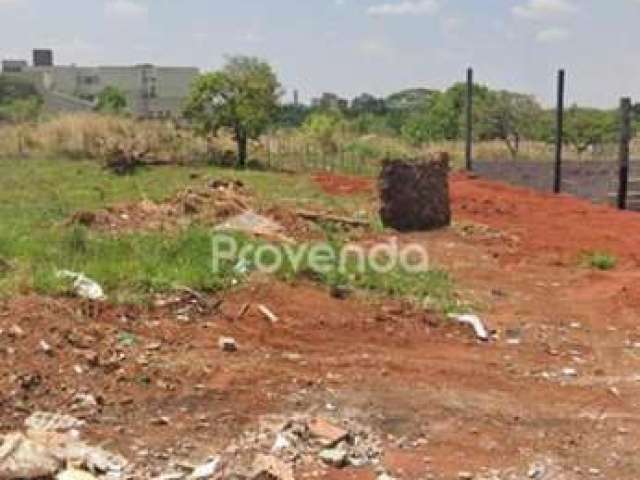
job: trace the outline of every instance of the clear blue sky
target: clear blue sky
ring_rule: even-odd
[[[249,54],[263,57],[273,64],[289,93],[297,87],[305,100],[325,90],[349,96],[365,91],[381,95],[409,87],[442,88],[463,78],[466,65],[474,65],[478,80],[496,87],[533,93],[547,104],[553,103],[554,73],[561,66],[568,70],[568,102],[615,107],[621,95],[630,95],[640,102],[640,0],[183,0],[0,0],[0,57],[29,57],[31,47],[54,47],[57,63],[100,64],[123,64],[151,62],[163,65],[194,65],[206,70],[221,66],[225,54]]]

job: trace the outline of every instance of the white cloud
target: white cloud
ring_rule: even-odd
[[[514,6],[512,10],[513,15],[523,18],[534,19],[540,19],[563,14],[571,14],[577,12],[578,8],[573,4],[571,0],[528,0],[526,4],[522,5]]]
[[[563,28],[556,27],[552,27],[539,31],[536,36],[536,41],[540,43],[552,43],[561,41],[566,40],[570,36],[570,32]]]
[[[436,0],[405,0],[395,3],[386,3],[370,6],[367,10],[367,14],[373,16],[396,15],[430,15],[436,13],[439,9],[439,5]]]
[[[133,0],[108,0],[105,6],[105,13],[110,16],[126,18],[137,18],[146,16],[148,13],[148,9],[147,5]]]

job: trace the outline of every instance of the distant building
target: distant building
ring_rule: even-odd
[[[39,49],[33,51],[33,65],[29,66],[25,60],[6,60],[2,62],[2,74],[19,76],[32,82],[43,95],[47,109],[54,112],[65,111],[93,111],[98,94],[106,87],[113,86],[122,91],[127,98],[128,109],[135,115],[141,118],[177,118],[181,116],[184,102],[189,92],[191,84],[199,73],[198,68],[188,67],[158,67],[148,64],[129,66],[100,66],[96,67],[66,66],[55,65],[52,50]]]

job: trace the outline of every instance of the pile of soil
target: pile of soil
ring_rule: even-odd
[[[295,213],[281,207],[258,208],[250,191],[240,181],[215,179],[207,181],[203,186],[189,187],[163,202],[157,203],[147,200],[139,202],[118,204],[99,211],[81,211],[74,214],[68,223],[82,225],[95,230],[115,232],[152,231],[173,231],[195,224],[213,226],[249,211],[256,211],[281,225],[287,236],[298,239],[307,239],[319,237],[319,230],[315,225],[300,218]]]
[[[440,156],[427,160],[408,161],[404,160],[388,160],[384,162],[383,167],[379,180],[379,185],[381,200],[380,216],[384,225],[403,232],[432,230],[449,226],[451,222],[451,213],[448,178],[449,170],[449,158],[445,153]]]
[[[201,187],[189,187],[164,202],[156,203],[149,200],[133,203],[127,203],[115,205],[103,210],[78,212],[68,221],[72,224],[78,224],[91,228],[104,231],[169,230],[187,226],[195,222],[211,225],[250,209],[251,197],[240,181],[211,180]]]

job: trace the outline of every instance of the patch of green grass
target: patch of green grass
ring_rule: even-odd
[[[598,251],[587,253],[584,257],[583,263],[590,268],[597,269],[597,270],[606,271],[614,269],[617,265],[618,261],[617,257],[610,253],[606,252]]]
[[[291,246],[279,246],[278,254],[265,255],[261,264],[270,268],[276,257],[282,259],[273,272],[276,277],[286,281],[293,281],[300,278],[307,278],[334,288],[346,288],[389,297],[401,297],[435,309],[450,312],[458,307],[452,281],[444,270],[426,270],[415,272],[404,269],[399,263],[388,269],[382,270],[370,263],[366,257],[362,258],[351,255],[342,255],[347,245],[337,238],[325,244],[310,244]],[[233,265],[241,264],[250,270],[257,265],[255,250],[264,243],[253,243],[245,241],[239,248],[249,245],[254,249],[243,258],[238,256],[227,262],[226,269],[231,269]],[[319,263],[313,257],[312,250],[319,245],[326,251],[322,256],[324,260]]]
[[[66,220],[79,210],[96,210],[121,201],[164,200],[188,185],[202,183],[206,177],[240,179],[266,205],[276,203],[307,208],[311,205],[347,214],[366,208],[369,201],[366,197],[333,197],[325,194],[308,176],[252,171],[240,171],[209,166],[142,168],[132,176],[118,177],[105,171],[94,161],[52,159],[0,160],[0,294],[35,291],[44,294],[63,294],[69,290],[69,284],[56,276],[57,270],[64,269],[83,273],[99,283],[113,302],[143,301],[152,293],[172,290],[178,286],[185,286],[204,292],[213,292],[231,288],[245,277],[235,270],[237,259],[225,263],[219,271],[212,271],[211,231],[195,226],[169,235],[155,232],[124,233],[119,235],[105,234],[66,224]],[[344,270],[332,269],[323,273],[311,272],[306,258],[299,266],[285,265],[274,274],[279,278],[289,280],[311,276],[317,281],[332,286],[346,286],[383,295],[410,297],[420,301],[428,298],[443,306],[448,304],[452,297],[451,283],[445,272],[433,271],[413,275],[396,269],[384,275],[369,269],[361,271],[350,264]],[[347,239],[344,233],[334,225],[325,225],[325,232],[337,252]],[[261,242],[235,235],[240,246],[260,246]]]

